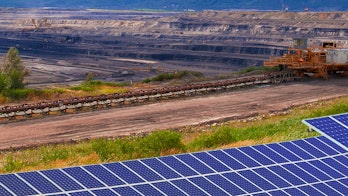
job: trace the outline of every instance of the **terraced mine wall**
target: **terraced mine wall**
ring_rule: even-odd
[[[181,70],[198,71],[208,75],[215,75],[224,74],[251,66],[258,66],[271,56],[281,56],[292,43],[292,38],[304,37],[309,39],[312,44],[316,44],[322,39],[327,39],[345,43],[348,37],[348,13],[343,13],[267,12],[230,12],[216,11],[176,13],[129,12],[81,10],[36,10],[17,9],[1,11],[0,28],[0,52],[5,53],[10,46],[16,46],[24,57],[31,72],[28,83],[50,83],[46,78],[48,74],[51,81],[58,82],[63,82],[83,80],[87,72],[94,72],[100,79],[111,80],[138,80],[156,75],[162,71],[176,71]],[[14,13],[17,17],[13,18]]]

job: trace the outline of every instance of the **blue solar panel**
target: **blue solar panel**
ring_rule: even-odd
[[[209,195],[206,193],[202,191],[204,190],[202,190],[185,179],[180,179],[182,180],[175,180],[171,182],[174,184],[182,190],[186,192],[189,195]]]
[[[309,174],[304,170],[303,170],[295,165],[293,164],[285,164],[287,165],[283,165],[283,167],[297,176],[298,176],[304,181],[308,183],[312,183],[320,181],[314,177],[310,174]]]
[[[179,173],[184,176],[191,176],[198,175],[198,173],[193,170],[180,161],[174,157],[173,156],[170,156],[166,157],[162,157],[159,159]]]
[[[74,178],[83,185],[87,188],[94,188],[103,187],[104,185],[93,177],[94,176],[89,175],[86,171],[79,167],[75,167],[73,168],[69,168],[63,169],[64,171]]]
[[[311,155],[317,158],[320,158],[326,156],[325,154],[318,149],[314,147],[308,143],[304,140],[300,140],[292,142],[298,146],[301,146],[301,148],[306,150],[306,152],[307,152]]]
[[[311,164],[327,174],[333,178],[340,178],[345,177],[337,171],[335,170],[331,167],[325,164],[319,160],[314,160],[316,161],[312,161],[308,162],[311,163]]]
[[[320,196],[324,196],[324,194],[318,191],[318,190],[311,186],[303,186],[298,188],[307,194],[310,195]]]
[[[308,138],[310,139],[305,140],[309,143],[315,147],[315,148],[320,149],[321,149],[322,152],[325,152],[325,155],[324,156],[330,155],[334,155],[337,154],[337,150],[336,152],[334,148],[333,148],[316,138]]]
[[[232,195],[239,195],[247,193],[240,188],[224,177],[220,175],[211,175],[206,177],[213,182],[221,188],[227,192]]]
[[[278,144],[269,144],[268,147],[272,149],[272,150],[276,152],[280,155],[284,157],[286,159],[290,161],[300,161],[301,159],[293,153],[286,149],[282,146]]]
[[[302,140],[255,146],[185,154],[155,158],[69,168],[34,172],[0,175],[0,195],[38,195],[42,194],[57,195],[307,195],[346,195],[348,187],[348,152],[335,143],[322,136]]]
[[[26,173],[19,173],[19,177],[20,176],[25,180],[31,182],[32,185],[39,191],[46,194],[49,193],[57,193],[62,191],[53,184],[50,182],[39,173],[37,172],[30,172]]]
[[[294,185],[297,185],[306,184],[303,180],[299,179],[302,177],[298,177],[293,174],[292,174],[288,171],[282,167],[280,166],[273,166],[269,168],[271,171],[277,174],[281,177],[286,180],[290,183]]]
[[[315,188],[323,193],[325,194],[323,195],[339,195],[339,193],[326,184],[322,183],[317,183],[319,184],[314,184],[313,187],[315,187]]]
[[[162,180],[164,179],[161,177],[153,171],[140,162],[138,161],[128,161],[123,163],[135,172],[141,176],[147,181],[151,181]]]
[[[333,188],[341,193],[348,193],[348,188],[339,182],[335,181],[331,181],[326,183]]]
[[[251,182],[252,182],[263,190],[267,190],[276,189],[276,187],[256,173],[254,171],[250,170],[246,170],[238,172],[239,174],[247,179]]]
[[[218,172],[229,171],[230,169],[225,165],[217,159],[205,152],[201,152],[199,153],[193,153],[193,157],[194,156],[202,161],[208,165],[216,171]]]
[[[348,114],[342,114],[340,115],[323,117],[319,118],[311,119],[304,120],[303,122],[315,130],[321,133],[329,138],[345,149],[348,150],[348,135],[347,116]]]
[[[242,176],[234,172],[230,172],[232,173],[226,173],[222,175],[224,176],[238,186],[244,188],[242,189],[249,193],[252,193],[261,191],[261,189],[256,186],[256,185],[251,182],[247,180]]]
[[[182,177],[172,169],[168,167],[161,162],[157,159],[145,159],[140,161],[144,163],[148,166],[155,170],[162,176],[167,179],[177,178]]]
[[[114,174],[119,175],[117,176],[121,178],[125,181],[130,184],[133,183],[139,183],[144,182],[138,175],[128,169],[120,163],[111,163],[109,164],[105,164],[105,168],[106,167],[111,170]]]
[[[175,186],[168,182],[157,182],[159,183],[154,183],[153,185],[166,194],[172,196],[182,196],[186,195],[185,193],[181,191],[176,187]]]
[[[87,191],[84,191],[80,192],[74,192],[69,194],[69,195],[74,196],[93,196],[93,194]]]
[[[294,154],[296,155],[302,159],[306,160],[307,159],[313,159],[314,157],[302,149],[293,144],[294,143],[289,142],[285,142],[280,144],[283,146]]]
[[[332,179],[332,178],[325,173],[320,170],[312,165],[306,162],[299,162],[301,163],[296,163],[297,166],[308,172],[317,178],[322,181],[324,181]]]
[[[257,168],[259,169],[254,169],[255,172],[267,179],[271,182],[276,186],[280,188],[290,187],[292,185],[268,169],[266,168]]]
[[[270,148],[265,145],[257,145],[259,146],[254,146],[253,148],[262,153],[265,155],[266,155],[272,160],[277,163],[282,163],[287,162],[287,160],[279,154],[274,151]]]
[[[343,114],[334,116],[332,117],[337,120],[346,126],[348,126],[348,114]]]
[[[268,158],[258,152],[252,148],[248,147],[244,147],[240,148],[241,151],[249,156],[254,160],[255,160],[260,163],[260,164],[266,166],[264,165],[268,165],[275,164],[275,162],[274,162]]]
[[[12,196],[12,194],[3,187],[0,185],[0,195],[7,196]]]
[[[100,165],[91,165],[89,166],[85,166],[84,168],[98,178],[106,184],[106,185],[111,186],[121,185],[125,183],[124,182],[110,172],[105,168]]]
[[[160,192],[157,189],[152,186],[148,184],[143,184],[141,185],[135,185],[133,188],[137,189],[140,192],[145,195],[161,196],[164,194]]]
[[[231,156],[236,159],[243,163],[245,165],[250,168],[252,167],[256,167],[261,165],[254,160],[250,158],[240,151],[241,150],[235,149],[227,149],[223,151],[227,152],[227,153]],[[245,148],[249,148],[247,147],[242,147]]]
[[[291,195],[298,196],[307,196],[304,192],[296,188],[292,188],[288,189],[283,190],[290,195],[293,196]]]
[[[215,164],[216,171],[224,171],[228,169],[227,166],[234,170],[237,170],[242,169],[247,167],[245,166],[238,161],[228,155],[222,151],[220,150],[216,150],[218,151],[212,151],[208,153],[210,154],[214,157],[221,161],[221,163],[216,161],[220,167],[218,168],[216,168],[217,167]],[[223,164],[227,165],[225,167]]]
[[[347,164],[345,165],[343,165],[339,162],[334,159],[330,158],[326,158],[321,160],[325,163],[327,164],[325,165],[332,165],[336,166],[333,168],[335,169],[341,173],[346,176],[348,176],[348,171]]]
[[[100,196],[113,196],[117,195],[116,193],[111,190],[107,189],[103,189],[99,190],[94,190],[92,191],[95,195]]]
[[[271,194],[273,196],[287,196],[289,195],[285,192],[281,190],[276,190],[278,191],[272,191],[268,193]]]
[[[175,156],[179,159],[188,165],[199,173],[202,174],[214,173],[215,172],[203,163],[198,160],[191,155],[189,154],[184,154],[186,155],[181,155]]]
[[[113,190],[119,194],[122,195],[126,195],[124,196],[129,195],[136,196],[140,196],[142,195],[131,187],[125,186],[127,187],[122,187],[114,188]]]
[[[43,174],[53,181],[64,190],[66,191],[79,190],[83,189],[84,188],[70,178],[61,171],[59,170],[45,170],[47,171],[42,171]]]
[[[193,183],[205,190],[205,191],[211,195],[219,195],[224,196],[222,195],[227,195],[229,194],[217,186],[213,184],[206,179],[202,177],[196,177],[194,178],[190,178],[189,180]]]
[[[0,175],[0,183],[1,183],[13,192],[14,194],[19,195],[32,195],[39,194],[29,186],[15,175],[16,174],[9,174],[7,175]]]

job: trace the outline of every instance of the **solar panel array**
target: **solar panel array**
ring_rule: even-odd
[[[300,140],[247,147],[208,151],[145,159],[86,166],[0,175],[0,195],[89,195],[224,195],[344,195],[348,193],[348,152],[340,146],[323,136]]]
[[[309,126],[313,129],[319,132],[333,141],[345,149],[348,150],[348,113],[344,114],[342,114],[324,117],[304,120],[303,122]]]

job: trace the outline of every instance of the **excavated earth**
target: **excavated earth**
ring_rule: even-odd
[[[114,81],[136,81],[156,75],[162,71],[192,70],[201,72],[208,76],[224,74],[254,65],[260,65],[272,55],[281,56],[292,42],[292,38],[308,38],[311,44],[316,44],[324,39],[332,40],[342,44],[346,43],[348,35],[348,12],[321,13],[307,12],[244,12],[211,11],[178,13],[126,11],[89,10],[19,9],[0,9],[0,53],[5,53],[9,47],[14,46],[18,48],[30,72],[27,82],[33,87],[43,86],[58,83],[65,84],[83,80],[87,72],[94,72],[98,79]]]
[[[300,12],[296,13],[274,12],[235,12],[215,11],[175,13],[128,11],[82,10],[60,10],[44,9],[38,10],[16,9],[0,9],[0,53],[5,53],[9,47],[14,46],[18,48],[26,66],[31,71],[27,81],[31,87],[49,86],[55,84],[72,84],[83,80],[87,72],[94,72],[99,79],[114,81],[136,81],[166,71],[188,70],[201,72],[208,76],[226,74],[253,65],[260,65],[272,55],[282,55],[292,42],[292,38],[309,38],[309,44],[316,44],[321,40],[332,40],[342,45],[346,44],[348,35],[348,12],[324,13]],[[178,99],[151,104],[52,117],[18,122],[0,125],[0,149],[23,147],[55,142],[62,142],[106,136],[114,137],[146,132],[160,129],[175,128],[197,124],[237,118],[286,109],[291,106],[314,102],[319,100],[348,95],[348,77],[325,80],[307,80],[284,85],[256,87],[244,90],[195,98]]]

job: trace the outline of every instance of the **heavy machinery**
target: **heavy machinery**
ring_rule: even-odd
[[[270,57],[270,59],[264,62],[264,66],[269,67],[278,67],[282,70],[288,70],[293,71],[296,75],[301,76],[307,75],[317,77],[323,78],[327,78],[328,74],[335,73],[345,74],[348,70],[348,48],[338,48],[336,42],[321,42],[318,46],[312,47],[307,47],[307,39],[294,39],[294,43],[293,46],[289,47],[288,52],[281,57]]]

